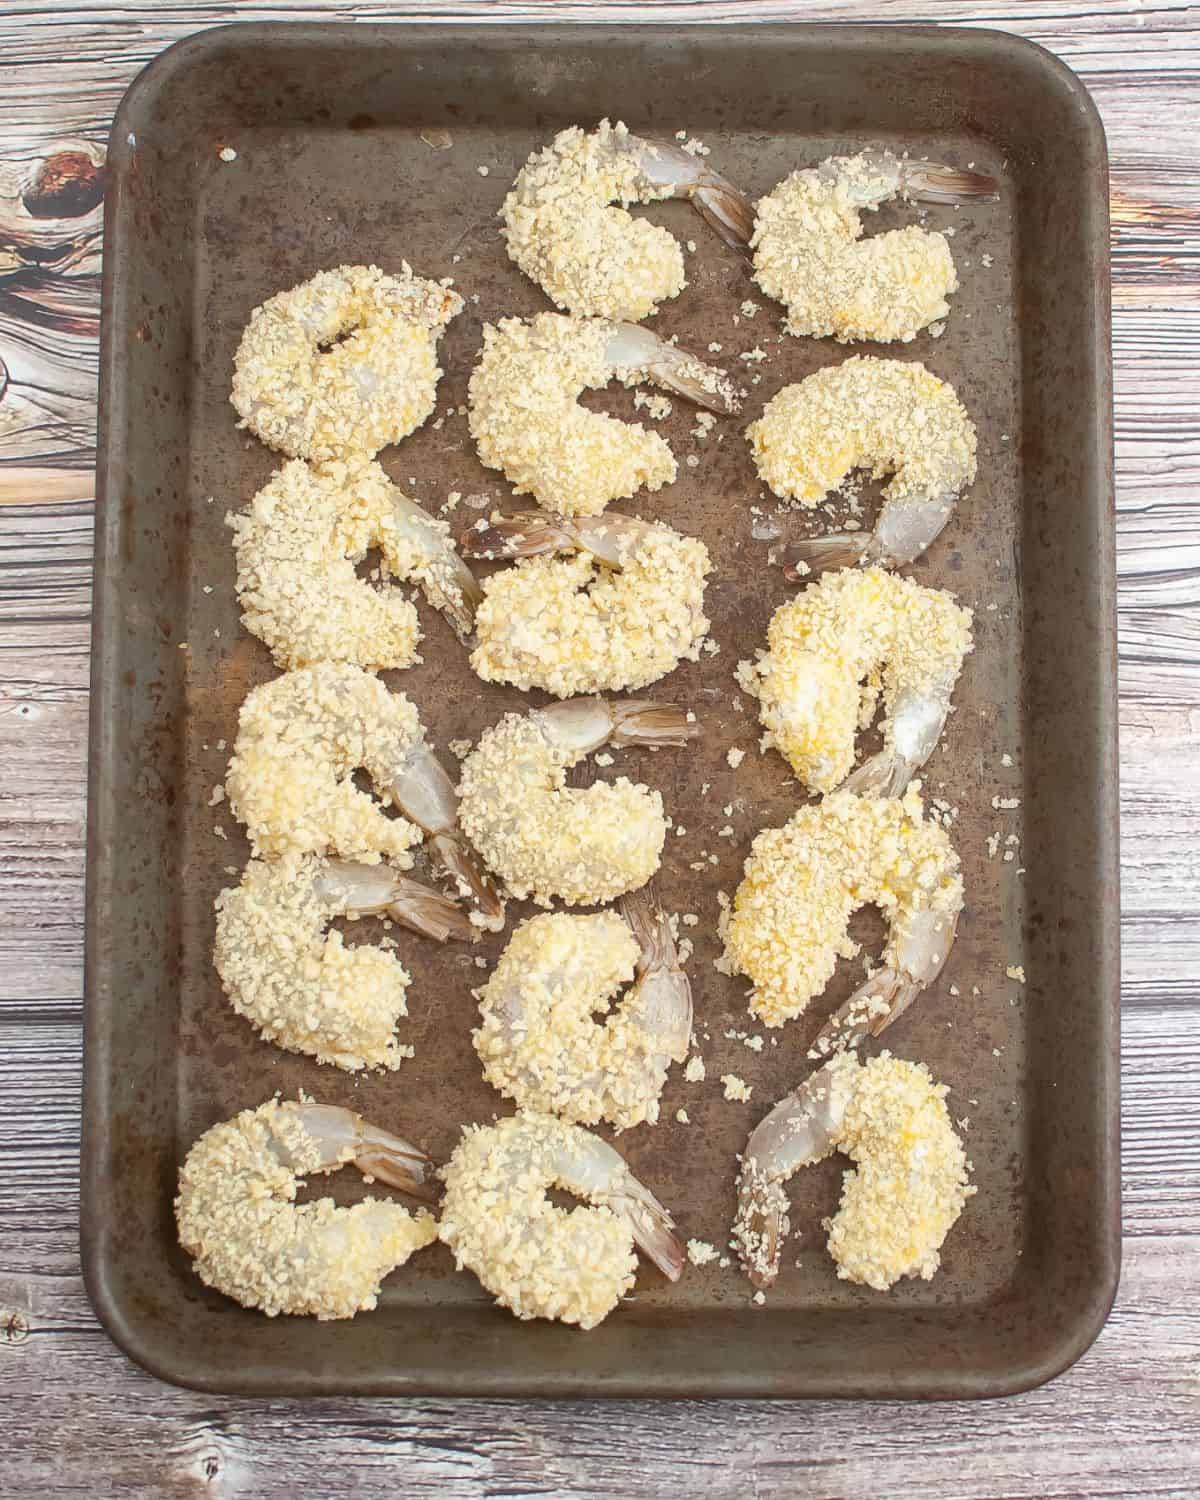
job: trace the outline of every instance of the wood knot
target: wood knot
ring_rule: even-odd
[[[32,180],[22,193],[22,201],[30,216],[36,219],[64,219],[84,217],[102,202],[104,194],[105,166],[94,163],[85,152],[68,150],[53,154],[40,163]]]
[[[31,1331],[28,1317],[22,1312],[12,1307],[0,1307],[0,1343],[11,1345],[21,1344],[27,1339]]]

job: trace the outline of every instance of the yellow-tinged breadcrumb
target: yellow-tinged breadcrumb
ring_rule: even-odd
[[[880,567],[829,574],[777,609],[768,628],[768,652],[755,663],[739,665],[739,685],[759,699],[765,746],[775,746],[810,790],[827,793],[839,784],[855,765],[855,733],[873,720],[877,696],[883,695],[885,752],[903,753],[909,742],[897,746],[896,709],[911,714],[919,702],[933,711],[947,705],[966,653],[972,649],[972,614],[944,590],[928,588]],[[917,719],[923,733],[928,713]]]
[[[758,203],[753,239],[755,280],[766,294],[787,306],[786,332],[797,336],[834,337],[843,342],[868,339],[879,342],[909,341],[923,328],[949,314],[948,295],[958,289],[958,278],[946,236],[914,225],[862,239],[861,207],[874,207],[899,191],[895,175],[881,175],[878,159],[866,154],[825,163],[837,171],[807,169],[794,172]]]
[[[599,514],[613,500],[634,495],[640,489],[656,490],[676,479],[677,467],[670,445],[658,434],[642,426],[582,407],[577,399],[584,390],[604,388],[616,373],[607,353],[614,332],[609,322],[545,313],[527,321],[512,317],[484,327],[482,352],[470,380],[470,429],[483,464],[503,471],[517,494],[531,493],[546,507],[566,516]]]
[[[378,802],[355,786],[352,775],[361,767],[384,799],[404,762],[406,751],[423,738],[417,710],[403,694],[390,692],[378,678],[347,664],[321,663],[277,677],[250,692],[240,711],[238,735],[226,778],[231,810],[246,826],[255,854],[270,858],[286,853],[335,852],[345,857],[373,862],[384,856],[405,869],[413,863],[406,850],[421,842],[422,831],[402,817],[387,816]]]
[[[704,543],[657,525],[621,549],[622,567],[612,569],[583,551],[567,558],[535,555],[487,578],[476,618],[478,645],[471,655],[471,665],[485,681],[510,683],[526,691],[537,686],[558,697],[637,689],[659,680],[685,659],[696,661],[710,621],[703,611],[705,581],[712,565]]]
[[[336,457],[371,456],[415,430],[432,412],[440,373],[435,349],[442,329],[463,308],[461,298],[447,287],[416,277],[405,263],[399,276],[388,276],[375,266],[342,266],[274,296],[253,311],[237,351],[231,400],[242,420],[265,444],[294,457],[322,460]]]
[[[731,1073],[720,1076],[725,1099],[734,1102],[743,1102],[749,1099],[752,1093],[752,1086],[748,1086],[743,1079]]]
[[[446,1187],[438,1235],[454,1254],[457,1267],[470,1269],[497,1301],[521,1319],[548,1318],[590,1329],[602,1321],[634,1283],[637,1263],[630,1224],[586,1189],[604,1183],[588,1170],[595,1145],[604,1145],[580,1127],[547,1116],[526,1114],[507,1118],[490,1127],[467,1127],[443,1173]],[[567,1211],[550,1202],[545,1192],[556,1186],[593,1201],[593,1206]]]
[[[976,475],[976,428],[952,388],[919,363],[857,355],[781,389],[747,431],[758,473],[776,496],[813,509],[856,469],[868,469],[876,479],[893,474],[882,493],[887,501],[953,499]]]
[[[397,1042],[396,1021],[407,1014],[406,993],[411,978],[398,960],[381,947],[345,945],[340,931],[326,930],[334,918],[350,912],[345,900],[321,880],[328,868],[326,861],[307,855],[288,856],[269,864],[254,859],[247,866],[240,883],[218,895],[214,964],[234,1008],[273,1043],[353,1072],[364,1067],[397,1068],[414,1050]]]
[[[667,831],[661,794],[624,777],[583,788],[567,788],[566,771],[584,757],[581,752],[552,742],[532,717],[510,714],[485,733],[461,767],[459,823],[476,848],[517,899],[530,899],[546,907],[556,898],[569,905],[604,903],[647,882],[658,867]]]
[[[526,1110],[544,1111],[581,1125],[605,1120],[620,1129],[658,1120],[660,1096],[670,1063],[668,1031],[679,1029],[671,1016],[660,1018],[635,987],[612,1009],[614,998],[634,980],[641,948],[629,926],[615,911],[585,915],[554,913],[534,917],[516,929],[486,986],[479,992],[481,1024],[472,1035],[487,1081]]]
[[[968,1184],[966,1159],[945,1103],[946,1086],[933,1081],[926,1067],[883,1054],[862,1066],[832,1145],[852,1158],[856,1168],[845,1173],[840,1210],[825,1224],[829,1231],[828,1247],[841,1278],[885,1291],[904,1276],[930,1280],[939,1267],[941,1246],[975,1188]]]
[[[381,1279],[438,1237],[434,1220],[426,1210],[413,1215],[394,1201],[369,1197],[351,1207],[338,1207],[330,1197],[297,1205],[298,1177],[340,1166],[349,1154],[327,1165],[318,1144],[291,1112],[273,1100],[210,1129],[193,1146],[181,1168],[175,1211],[181,1245],[194,1259],[196,1272],[207,1285],[269,1316],[284,1314],[312,1315],[322,1320],[347,1318],[376,1306]]]
[[[687,1253],[690,1263],[698,1267],[708,1264],[717,1259],[719,1253],[710,1243],[693,1237],[687,1241]]]
[[[574,126],[559,133],[548,147],[531,155],[517,177],[501,209],[509,257],[561,308],[575,314],[639,321],[655,311],[659,302],[677,296],[686,284],[682,251],[670,232],[627,213],[626,205],[670,198],[671,187],[657,188],[645,177],[627,143],[632,139],[623,123],[603,120],[593,133]]]
[[[419,584],[429,599],[463,635],[470,630],[478,587],[454,548],[447,523],[431,515],[396,487],[376,461],[357,459],[311,467],[298,460],[285,464],[253,499],[247,511],[225,518],[234,533],[243,624],[269,646],[278,665],[285,669],[321,660],[347,661],[369,669],[404,668],[418,661],[419,623],[414,605],[388,580],[393,577]],[[371,549],[379,549],[382,575],[377,586],[357,575],[356,566]]]
[[[917,781],[902,798],[861,798],[845,791],[828,794],[820,803],[800,808],[783,827],[764,830],[756,837],[724,928],[726,965],[753,980],[749,1011],[772,1028],[803,1013],[810,999],[824,989],[840,957],[853,957],[859,950],[847,935],[851,914],[864,905],[878,905],[890,924],[883,960],[892,965],[903,928],[913,915],[927,909],[950,915],[962,910],[963,894],[958,857],[943,827],[925,820]]]

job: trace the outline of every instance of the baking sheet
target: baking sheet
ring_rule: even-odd
[[[873,28],[373,28],[236,26],[176,46],[135,82],[117,117],[110,156],[90,847],[84,1245],[91,1294],[118,1343],[168,1380],[224,1391],[983,1395],[1036,1382],[1071,1360],[1097,1332],[1116,1284],[1116,778],[1106,186],[1102,132],[1078,81],[1032,45],[993,33]],[[505,256],[495,213],[518,167],[559,128],[609,113],[644,135],[686,129],[711,147],[711,163],[757,197],[797,165],[874,144],[977,167],[1002,179],[1000,203],[923,210],[926,224],[949,229],[962,284],[943,334],[876,351],[921,360],[954,384],[979,428],[979,479],[912,577],[953,590],[976,610],[975,641],[944,742],[926,767],[925,791],[953,808],[968,903],[945,974],[883,1041],[948,1084],[979,1190],[946,1242],[939,1276],[883,1295],[836,1280],[819,1223],[837,1205],[841,1159],[792,1180],[794,1238],[764,1306],[736,1265],[691,1267],[674,1287],[644,1265],[630,1300],[594,1332],[515,1322],[438,1246],[387,1280],[378,1311],[342,1325],[260,1317],[203,1288],[176,1242],[170,1206],[178,1163],[202,1130],[281,1089],[349,1105],[446,1157],[462,1124],[511,1109],[483,1080],[470,1040],[477,956],[493,961],[503,937],[468,950],[403,939],[415,1057],[396,1074],[358,1079],[266,1045],[225,1003],[211,963],[212,898],[241,872],[247,845],[225,807],[212,805],[246,691],[275,674],[266,648],[239,627],[226,511],[243,505],[282,460],[237,428],[228,397],[232,355],[252,307],[321,268],[353,261],[453,278],[467,305],[441,343],[440,418],[380,457],[393,478],[432,509],[457,490],[464,525],[491,505],[526,505],[476,459],[460,410],[484,321],[550,305]],[[646,211],[688,243],[689,288],[651,323],[739,374],[750,393],[742,415],[698,440],[694,411],[679,401],[661,430],[681,461],[675,485],[619,505],[704,537],[716,566],[706,600],[718,653],[684,665],[651,692],[693,706],[704,728],[694,751],[618,754],[612,770],[657,784],[676,823],[656,885],[669,910],[698,915],[691,966],[704,1084],[671,1073],[658,1126],[625,1133],[618,1146],[691,1236],[725,1247],[734,1202],[735,1158],[752,1126],[809,1068],[803,1053],[822,1020],[862,977],[850,961],[801,1020],[768,1032],[745,1012],[746,982],[716,973],[718,891],[733,893],[753,834],[790,816],[800,792],[778,755],[759,756],[756,708],[732,679],[792,590],[772,552],[811,527],[759,485],[741,430],[780,387],[864,347],[782,337],[780,310],[685,203]],[[421,603],[425,664],[385,678],[414,698],[439,749],[543,698],[480,683],[443,620]],[[632,394],[615,387],[586,403],[632,418]],[[731,1072],[754,1086],[748,1103],[726,1102],[718,1079]],[[871,219],[869,233],[913,218],[892,204]],[[318,1187],[356,1197],[353,1172]],[[420,136],[448,129],[453,147],[434,151]]]

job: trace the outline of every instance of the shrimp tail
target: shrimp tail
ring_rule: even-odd
[[[937,163],[906,161],[901,168],[901,184],[903,193],[909,198],[932,203],[955,203],[962,199],[994,201],[999,197],[997,180],[990,175]]]
[[[852,792],[861,797],[898,797],[903,794],[916,770],[912,761],[893,747],[884,749],[867,759],[842,782],[838,790]]]
[[[668,917],[653,894],[652,883],[647,884],[622,896],[618,904],[622,915],[636,938],[641,952],[638,964],[639,974],[647,970],[665,968],[675,958],[675,944]]]
[[[466,914],[457,903],[444,895],[416,882],[397,877],[386,911],[390,917],[412,931],[440,942],[451,940],[474,941],[478,935]]]
[[[564,525],[561,517],[549,511],[527,511],[505,516],[495,514],[483,526],[477,525],[462,534],[459,543],[463,556],[487,560],[522,558],[542,554],[575,551],[578,544]]]
[[[682,1273],[685,1257],[684,1248],[673,1232],[674,1222],[668,1211],[645,1186],[628,1175],[620,1191],[621,1209],[631,1228],[636,1244],[671,1282],[677,1281]]]
[[[421,579],[423,591],[430,604],[444,615],[461,643],[468,646],[473,644],[475,613],[483,596],[482,585],[459,554],[453,554],[453,562],[448,558],[444,566],[429,569]]]
[[[856,566],[872,558],[872,537],[859,532],[843,532],[807,539],[786,548],[787,562],[784,575],[791,581],[800,581],[821,573]]]
[[[702,216],[729,247],[745,252],[753,235],[755,226],[755,211],[752,201],[719,173],[709,172],[692,194],[692,201]]]
[[[436,1169],[431,1159],[422,1151],[403,1140],[364,1121],[361,1128],[361,1142],[355,1154],[355,1164],[362,1173],[423,1201],[433,1202],[437,1195]]]
[[[740,409],[741,399],[737,387],[724,371],[703,361],[687,350],[665,341],[642,325],[619,321],[612,323],[606,355],[615,373],[628,385],[646,379],[703,408],[722,415],[732,415]]]
[[[607,704],[614,723],[609,739],[613,747],[640,746],[655,748],[667,746],[681,747],[699,735],[699,724],[688,716],[688,711],[677,705],[646,699],[630,699]]]
[[[348,1108],[306,1101],[286,1101],[279,1106],[278,1117],[298,1125],[316,1145],[321,1157],[320,1171],[328,1171],[352,1159],[359,1171],[413,1196],[430,1202],[435,1195],[434,1181],[436,1174],[434,1164],[425,1152],[403,1139],[370,1123]],[[294,1166],[294,1159],[276,1132],[275,1153]]]
[[[460,895],[469,897],[485,920],[485,926],[498,931],[504,924],[504,901],[495,882],[473,849],[457,834],[442,831],[432,836],[429,843],[436,857],[455,882]]]
[[[765,1289],[774,1284],[779,1272],[783,1245],[790,1228],[787,1212],[788,1200],[782,1185],[762,1172],[750,1161],[743,1165],[739,1184],[738,1209],[733,1228],[733,1240],[748,1276],[756,1288]]]

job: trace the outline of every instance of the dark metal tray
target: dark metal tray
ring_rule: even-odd
[[[89,1293],[116,1342],[163,1379],[222,1392],[946,1396],[995,1395],[1044,1381],[1078,1357],[1102,1326],[1119,1274],[1117,769],[1106,167],[1102,127],[1080,83],[1030,43],[987,31],[846,27],[246,27],[210,31],[174,47],[139,76],[117,113],[109,159],[90,794],[83,1243]],[[792,1182],[800,1237],[764,1307],[735,1266],[690,1268],[676,1287],[643,1268],[635,1295],[593,1333],[512,1320],[437,1246],[388,1280],[378,1311],[341,1324],[259,1317],[203,1287],[176,1243],[171,1207],[178,1162],[200,1131],[280,1089],[347,1103],[445,1156],[461,1125],[509,1108],[483,1083],[469,1037],[477,972],[462,950],[407,943],[416,1058],[395,1075],[358,1080],[264,1044],[223,1000],[210,960],[213,897],[245,859],[240,829],[211,801],[245,691],[273,674],[266,649],[239,629],[225,512],[246,502],[279,460],[236,428],[228,399],[232,352],[252,307],[319,268],[353,260],[456,277],[468,305],[443,342],[440,410],[461,403],[484,319],[548,306],[504,255],[494,213],[524,156],[562,126],[611,114],[643,133],[699,133],[718,167],[758,196],[799,163],[881,142],[999,174],[999,204],[930,210],[929,223],[951,225],[963,284],[944,332],[899,349],[954,382],[980,428],[980,478],[913,575],[954,589],[977,610],[977,637],[944,744],[927,768],[926,790],[956,806],[969,903],[948,971],[885,1040],[951,1085],[980,1190],[947,1241],[939,1277],[882,1295],[835,1279],[819,1222],[835,1206],[842,1162],[829,1162]],[[627,1158],[677,1214],[682,1234],[724,1245],[733,1208],[735,1159],[753,1122],[804,1073],[807,1042],[854,981],[855,965],[757,1057],[725,1032],[749,1030],[741,983],[715,973],[717,889],[734,890],[751,836],[790,815],[798,792],[777,757],[756,754],[757,720],[731,678],[791,589],[753,531],[760,491],[737,423],[696,449],[680,402],[663,431],[703,460],[658,495],[625,505],[704,536],[718,568],[708,598],[720,655],[681,668],[655,691],[693,704],[706,727],[701,749],[638,763],[689,832],[671,841],[658,889],[672,910],[700,914],[692,969],[707,1084],[669,1080],[661,1125],[622,1137]],[[688,240],[691,285],[654,323],[760,381],[742,420],[784,384],[849,353],[829,341],[779,339],[780,312],[684,203],[649,211]],[[479,683],[447,629],[425,610],[426,665],[398,676],[442,748],[528,700]],[[459,416],[382,455],[391,473],[435,505],[452,489],[507,501],[507,485],[479,465]],[[725,1103],[716,1077],[732,1071],[754,1085],[750,1103]],[[993,831],[1020,838],[1012,861],[986,849]],[[420,131],[449,130],[453,149],[431,150]],[[745,297],[763,305],[755,320],[732,321]],[[731,743],[751,752],[736,774],[725,761]],[[902,222],[912,211],[892,207],[871,228]],[[759,366],[735,358],[758,343],[769,355]],[[629,417],[628,392],[600,398]]]

